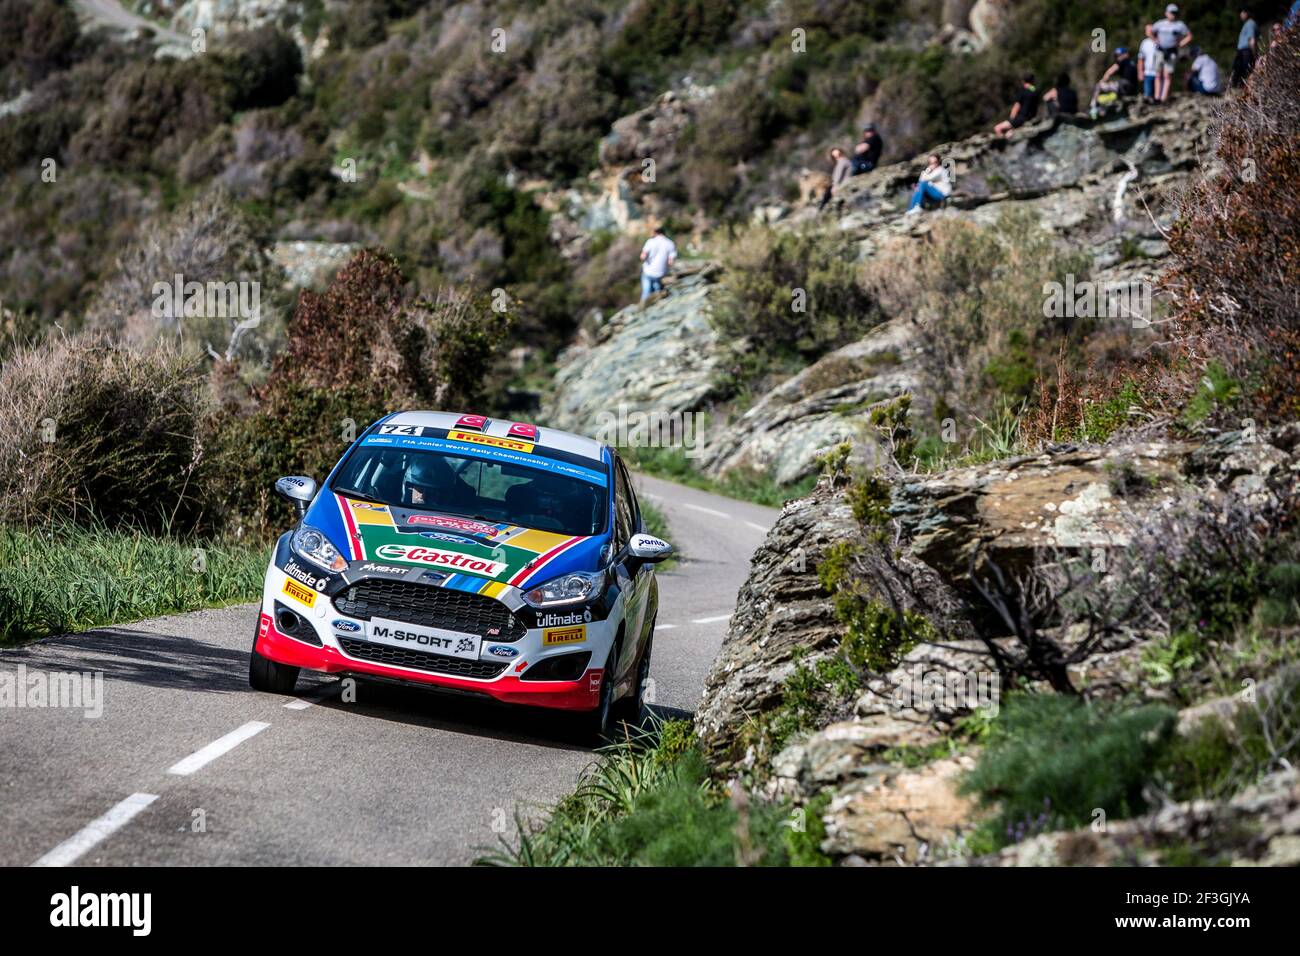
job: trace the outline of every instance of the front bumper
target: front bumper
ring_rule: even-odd
[[[513,645],[517,652],[496,677],[484,678],[459,676],[362,659],[344,652],[343,643],[364,638],[364,622],[355,619],[358,631],[342,635],[335,632],[338,622],[354,620],[339,613],[325,594],[316,594],[308,605],[285,595],[286,573],[272,564],[267,574],[255,647],[259,654],[278,663],[333,674],[351,674],[482,696],[506,703],[574,711],[589,711],[598,706],[603,663],[612,644],[611,621],[593,622],[585,627],[585,639],[579,646],[543,646],[543,629],[531,629]],[[550,656],[575,650],[591,651],[589,666],[576,680],[523,680],[522,674]],[[311,630],[311,643],[280,631],[274,615],[277,602],[293,610]],[[483,660],[495,660],[484,653]]]

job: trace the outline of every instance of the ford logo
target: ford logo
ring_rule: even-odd
[[[357,632],[361,630],[361,625],[355,622],[340,619],[336,619],[332,623],[333,628],[339,631],[348,632]]]
[[[503,658],[512,658],[518,655],[518,651],[514,646],[493,646],[488,648],[488,654]]]

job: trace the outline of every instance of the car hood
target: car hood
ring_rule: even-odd
[[[329,535],[353,569],[376,564],[396,568],[424,567],[433,572],[442,586],[478,591],[489,589],[488,582],[525,589],[571,570],[597,570],[606,536],[573,536],[427,511],[360,501],[323,489],[303,520]]]

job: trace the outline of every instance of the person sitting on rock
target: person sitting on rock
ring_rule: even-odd
[[[640,254],[640,259],[643,263],[641,275],[641,303],[645,302],[651,295],[662,290],[662,281],[675,262],[677,254],[676,246],[666,235],[663,227],[656,227],[651,237],[646,241]]]
[[[1192,61],[1188,81],[1188,87],[1191,92],[1203,95],[1218,95],[1220,91],[1220,76],[1218,64],[1199,47],[1193,47],[1191,51]]]
[[[921,174],[915,188],[906,215],[920,214],[925,198],[942,203],[951,193],[951,177],[949,171],[941,162],[940,157],[936,154],[930,154],[925,170]]]
[[[1021,88],[1011,109],[1008,119],[997,124],[993,130],[998,137],[1009,138],[1014,130],[1024,125],[1036,116],[1039,105],[1039,94],[1035,86],[1035,76],[1031,73],[1023,77]]]
[[[842,149],[834,146],[830,151],[829,156],[831,164],[830,180],[819,205],[819,209],[824,209],[834,196],[838,194],[839,188],[852,174],[852,164]]]
[[[1058,77],[1054,86],[1044,94],[1043,101],[1051,117],[1060,114],[1071,115],[1078,112],[1078,93],[1072,86],[1068,73],[1062,72]]]
[[[877,167],[883,150],[883,139],[877,131],[873,123],[867,123],[863,130],[862,140],[855,146],[852,160],[853,174],[858,175],[872,171]]]
[[[1127,47],[1117,47],[1115,53],[1115,60],[1106,70],[1096,85],[1090,105],[1090,115],[1095,119],[1114,108],[1118,109],[1118,98],[1135,95],[1139,85],[1137,64],[1130,55]]]

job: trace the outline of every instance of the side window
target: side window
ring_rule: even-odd
[[[616,544],[620,548],[628,542],[634,532],[634,519],[631,493],[621,461],[616,460],[615,475],[615,500]]]
[[[628,491],[628,495],[632,516],[632,530],[634,534],[643,531],[643,522],[638,499],[636,495],[634,486],[628,473],[620,460],[620,468],[623,472]]]

